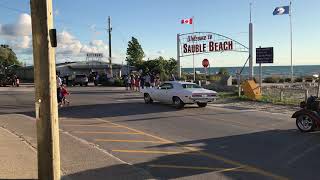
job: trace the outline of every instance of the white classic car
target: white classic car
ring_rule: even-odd
[[[194,83],[185,82],[171,81],[167,81],[169,82],[164,82],[162,85],[157,88],[147,88],[142,90],[144,97],[145,103],[148,104],[152,103],[153,101],[157,101],[161,102],[175,105],[175,107],[179,109],[184,107],[185,104],[193,104],[198,103],[196,104],[200,107],[206,107],[208,103],[214,101],[217,97],[217,92],[205,89],[201,87]]]

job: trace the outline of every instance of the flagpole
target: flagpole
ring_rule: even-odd
[[[291,80],[292,84],[294,82],[293,77],[293,47],[292,43],[293,45],[292,35],[293,37],[292,33],[293,35],[292,28],[292,1],[290,1],[290,9],[289,13],[290,19],[290,50],[291,66]]]
[[[194,39],[193,41],[193,72],[194,78],[193,76],[194,83],[196,80],[196,74],[195,67],[194,52],[195,49],[194,44]],[[194,35],[194,16],[192,16],[192,35]]]

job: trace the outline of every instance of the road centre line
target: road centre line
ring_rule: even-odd
[[[104,120],[99,118],[95,118],[98,120],[103,122],[107,122],[113,125],[116,125],[123,128],[139,133],[140,133],[147,136],[151,137],[166,143],[173,143],[173,142],[160,137],[149,134],[142,131],[131,128],[120,124],[113,123],[110,121]]]
[[[248,126],[248,123],[243,123],[236,121],[229,120],[218,118],[212,118],[218,122],[224,121],[223,122],[229,123],[229,125],[235,126],[243,128],[250,129],[250,131],[253,127],[254,129],[258,128],[260,130],[269,130],[273,128],[269,127],[271,128],[267,128],[257,125],[258,124],[253,124],[253,126]],[[202,121],[207,119],[200,118],[202,117],[209,116],[207,115],[203,115],[199,114],[198,118],[197,116],[194,116],[191,118]],[[186,113],[184,114],[191,115],[195,115],[191,113]]]
[[[112,150],[112,152],[128,153],[135,153],[150,154],[172,154],[170,155],[175,154],[183,154],[198,155],[198,154],[191,152],[187,152],[171,151],[157,151],[141,150]]]
[[[72,133],[81,134],[119,134],[134,135],[138,135],[142,133],[134,132],[115,132],[99,131],[72,131]]]
[[[145,143],[160,144],[165,144],[166,142],[159,141],[155,141],[139,140],[133,140],[117,139],[94,139],[94,141],[101,142],[121,142],[136,143]]]
[[[78,124],[63,124],[60,126],[69,127],[119,127],[121,126],[111,125],[92,125]]]
[[[142,133],[147,136],[152,137],[156,139],[160,140],[164,142],[169,143],[190,151],[196,151],[200,154],[211,159],[218,160],[223,162],[229,164],[239,167],[242,167],[246,169],[250,172],[256,173],[264,176],[273,178],[279,180],[288,180],[288,178],[271,173],[261,169],[257,168],[253,166],[243,164],[240,162],[234,161],[211,153],[207,153],[200,150],[196,148],[190,147],[186,147],[183,145],[173,141],[169,140],[147,133],[122,125],[115,123],[113,123],[107,120],[104,120],[100,118],[95,118],[103,122],[109,122],[110,124],[117,125],[119,126],[133,131]]]
[[[159,165],[151,164],[153,165],[148,165],[149,167],[156,168],[165,168],[182,169],[199,170],[208,170],[217,172],[221,172],[234,171],[238,170],[244,167],[239,166],[241,167],[229,168],[215,168],[207,167],[191,166],[184,166],[168,165]]]
[[[70,120],[66,118],[61,119],[61,118],[58,119],[62,121],[61,122],[65,123],[66,122],[84,122],[88,123],[88,121],[93,122],[98,122],[100,121],[89,119],[83,119],[81,120],[77,119],[73,120],[75,119]]]

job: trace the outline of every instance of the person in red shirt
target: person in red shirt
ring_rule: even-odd
[[[140,76],[136,76],[135,83],[135,90],[140,92]]]
[[[65,106],[66,102],[69,106],[70,102],[67,98],[66,100],[66,96],[70,95],[70,94],[67,90],[65,85],[63,84],[61,89],[62,101]]]

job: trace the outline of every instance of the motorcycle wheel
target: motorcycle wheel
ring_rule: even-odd
[[[309,115],[303,114],[301,115],[299,115],[296,119],[296,124],[298,128],[301,132],[310,132],[314,131],[315,127],[315,122]]]

